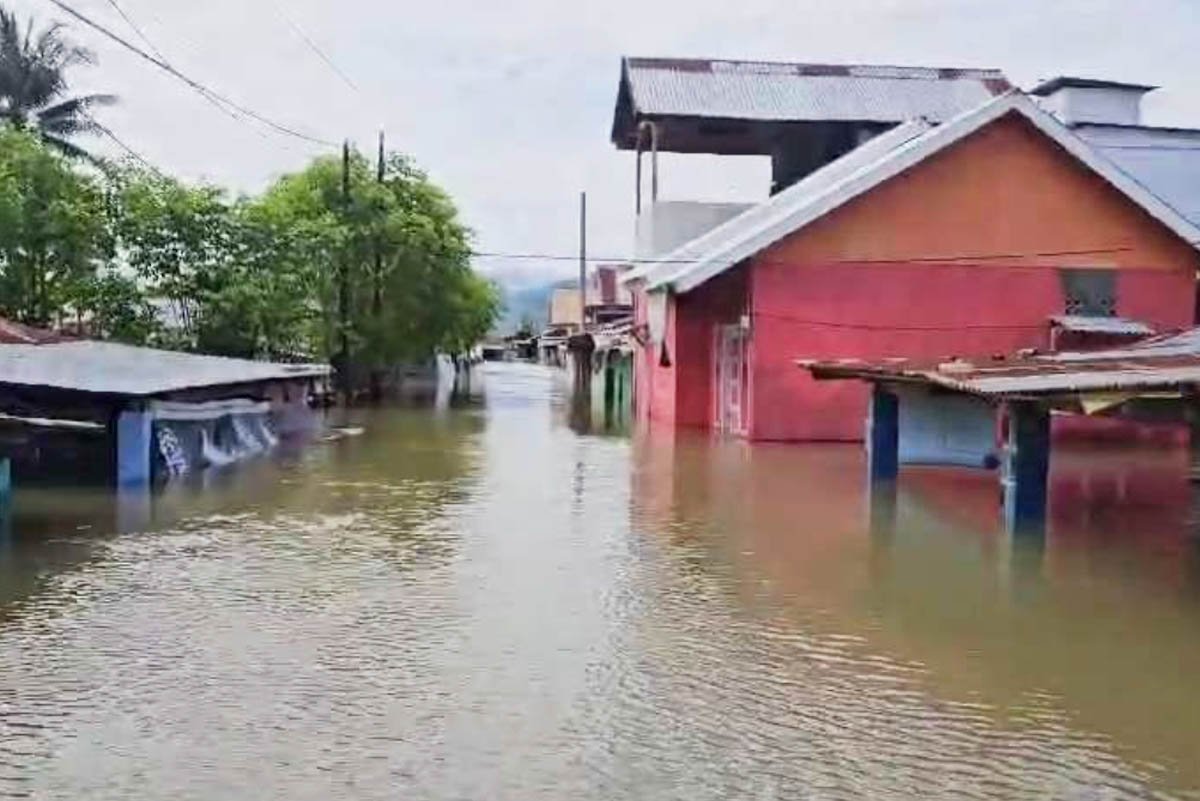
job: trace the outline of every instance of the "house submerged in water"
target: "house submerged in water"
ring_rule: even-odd
[[[1014,89],[997,71],[631,59],[623,63],[613,131],[616,146],[638,152],[638,268],[624,277],[634,291],[639,346],[634,367],[638,418],[723,431],[755,440],[861,440],[869,390],[859,383],[819,383],[795,367],[796,360],[974,357],[1049,347],[1064,325],[1086,332],[1079,318],[1127,318],[1127,326],[1170,332],[1193,324],[1200,230],[1188,212],[1200,212],[1198,184],[1183,180],[1200,161],[1179,155],[1179,143],[1200,133],[1141,127],[1138,104],[1149,86],[1061,78],[1034,89],[1036,98]],[[771,156],[773,196],[752,207],[658,201],[656,156],[661,151]],[[642,202],[642,152],[652,155],[650,203]]]
[[[107,342],[69,339],[4,321],[0,330],[0,454],[11,463],[13,478],[64,480],[74,483],[105,482],[127,486],[145,486],[155,479],[221,465],[270,449],[280,437],[313,429],[314,421],[309,404],[311,392],[331,374],[328,365],[271,363],[157,350]]]

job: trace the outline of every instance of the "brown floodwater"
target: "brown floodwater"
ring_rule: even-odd
[[[750,445],[670,432],[581,433],[558,372],[527,365],[487,367],[474,396],[443,408],[355,411],[344,421],[364,432],[170,487],[146,503],[81,491],[18,489],[8,533],[0,538],[0,795],[49,799],[1067,799],[1200,798],[1200,555],[1186,453],[1164,449],[1059,452],[1054,461],[1053,519],[1046,537],[1009,537],[1000,529],[995,475],[956,470],[906,469],[893,504],[869,499],[856,446]]]

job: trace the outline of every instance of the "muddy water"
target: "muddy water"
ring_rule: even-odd
[[[1123,454],[1067,453],[1055,462],[1055,520],[1046,538],[1013,540],[998,530],[994,476],[909,470],[886,514],[865,495],[857,448],[754,446],[659,434],[625,437],[575,433],[557,375],[537,367],[491,366],[481,396],[450,408],[359,413],[364,433],[168,489],[149,505],[82,493],[20,491],[0,554],[0,795],[61,799],[543,799],[1200,798],[1200,565],[1185,455],[1161,449]]]

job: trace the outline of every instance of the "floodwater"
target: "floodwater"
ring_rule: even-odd
[[[999,531],[995,476],[959,471],[905,470],[895,503],[870,502],[864,491],[862,456],[855,446],[756,446],[660,432],[627,436],[575,433],[559,374],[529,365],[487,367],[481,396],[451,408],[357,413],[364,433],[169,489],[147,506],[85,493],[18,490],[10,532],[0,546],[0,795],[52,799],[1073,799],[1200,798],[1200,564],[1185,454],[1157,446],[1124,454],[1068,453],[1055,459],[1055,517],[1048,536],[1012,539]]]

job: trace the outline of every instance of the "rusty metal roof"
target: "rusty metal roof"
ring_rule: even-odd
[[[311,364],[283,364],[159,350],[107,342],[79,340],[34,344],[0,344],[0,385],[14,385],[101,394],[145,397],[187,389],[326,376],[330,373],[329,365]]]
[[[856,65],[836,65],[695,59],[625,58],[623,62],[612,140],[624,148],[636,139],[636,125],[640,118],[680,117],[763,122],[868,122],[893,124],[920,116],[934,122],[949,119],[1012,88],[1000,70]]]
[[[1165,390],[1200,383],[1200,328],[1180,334],[1156,337],[1126,347],[1104,350],[1021,355],[975,361],[955,359],[938,363],[899,359],[870,362],[858,360],[819,361],[802,360],[798,363],[819,379],[861,379],[875,382],[924,384],[997,399],[1045,396],[1077,395],[1096,392]]]

